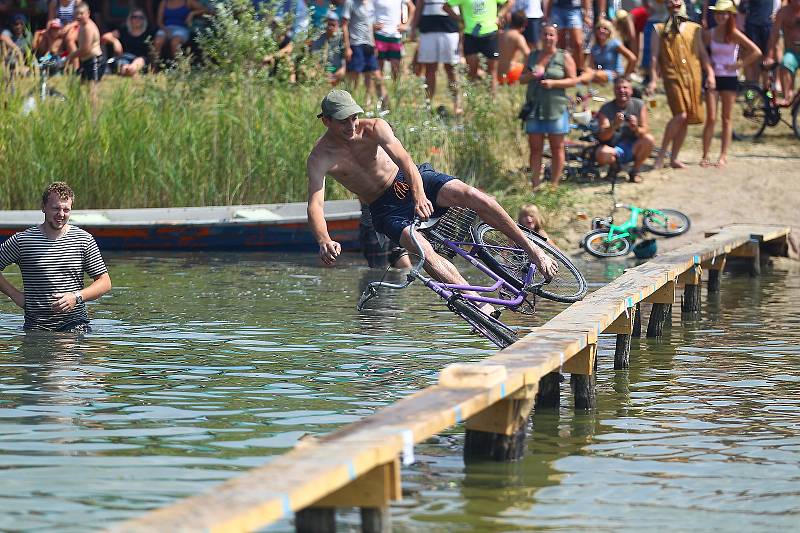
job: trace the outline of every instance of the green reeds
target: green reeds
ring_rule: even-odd
[[[109,77],[101,83],[97,109],[93,108],[87,87],[67,79],[55,79],[67,101],[48,100],[38,104],[29,115],[23,116],[25,86],[4,96],[0,112],[0,209],[35,208],[40,191],[51,181],[65,180],[76,190],[81,208],[143,207],[263,203],[301,201],[306,197],[305,159],[324,128],[316,117],[321,99],[330,87],[322,85],[294,86],[262,83],[249,77],[234,80],[199,73],[187,77],[160,76],[131,80]],[[506,95],[492,103],[481,87],[465,86],[468,113],[463,119],[443,118],[426,106],[422,83],[412,77],[391,86],[391,111],[385,116],[416,162],[431,161],[436,167],[490,191],[498,191],[521,185],[508,177],[510,169],[518,168],[527,151],[526,141],[513,117],[518,95]],[[332,199],[348,197],[348,193],[329,180],[326,196]],[[364,95],[356,90],[356,97],[364,103]]]

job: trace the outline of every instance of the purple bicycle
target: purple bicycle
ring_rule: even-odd
[[[478,332],[499,347],[508,346],[517,340],[517,332],[499,320],[500,309],[488,316],[477,306],[487,304],[525,314],[534,314],[536,296],[567,303],[575,302],[583,298],[587,290],[585,278],[570,260],[559,250],[533,231],[520,226],[524,234],[559,264],[558,272],[552,279],[545,279],[530,261],[527,254],[497,229],[479,220],[475,212],[466,208],[450,208],[444,216],[423,223],[416,219],[411,228],[411,237],[419,251],[419,262],[408,272],[405,283],[371,282],[359,298],[358,309],[362,310],[367,302],[378,295],[378,288],[403,289],[417,279],[447,302],[448,308],[470,324]],[[422,271],[426,259],[417,239],[416,231],[423,232],[436,252],[451,259],[458,255],[491,280],[489,285],[462,285],[443,283],[426,276]]]

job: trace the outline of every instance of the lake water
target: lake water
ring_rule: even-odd
[[[90,306],[95,332],[83,338],[23,334],[21,317],[7,299],[0,302],[0,530],[85,531],[101,527],[204,490],[291,447],[301,435],[330,432],[435,381],[439,369],[452,362],[478,360],[494,351],[420,286],[380,298],[379,308],[359,314],[354,306],[362,286],[382,273],[362,267],[354,254],[339,269],[318,268],[313,256],[254,254],[107,255],[114,284],[114,293]],[[782,262],[759,278],[725,275],[720,296],[704,300],[700,317],[682,324],[677,307],[673,326],[662,340],[634,340],[629,371],[613,371],[613,336],[600,338],[597,411],[574,413],[567,383],[562,384],[562,408],[536,413],[525,459],[513,464],[482,463],[465,467],[461,458],[463,427],[416,446],[417,463],[403,471],[404,500],[392,508],[395,531],[643,530],[796,530],[800,517],[800,266]],[[594,289],[622,273],[625,263],[586,262],[583,266]],[[543,304],[530,325],[538,325],[564,307]],[[357,513],[342,513],[341,530],[357,529]],[[292,531],[290,521],[271,526],[268,531]],[[19,277],[9,268],[7,278],[19,285]]]

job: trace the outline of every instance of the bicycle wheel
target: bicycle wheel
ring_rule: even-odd
[[[478,255],[485,264],[513,286],[522,289],[530,260],[526,253],[521,250],[500,231],[485,223],[481,223],[472,231],[476,244],[483,245],[478,248]],[[558,249],[527,228],[519,226],[524,235],[556,262],[559,268],[553,279],[546,283],[544,277],[537,271],[532,282],[535,287],[534,293],[546,299],[568,303],[579,301],[586,294],[587,288],[586,280],[574,264]],[[483,246],[499,247],[492,248]]]
[[[761,136],[768,122],[769,108],[768,98],[763,89],[756,84],[751,82],[741,83],[738,89],[735,102],[735,108],[732,114],[732,121],[733,135],[736,140],[753,141]]]
[[[510,328],[498,320],[480,311],[475,305],[459,296],[454,296],[448,302],[448,308],[469,323],[476,331],[499,347],[503,348],[512,344],[518,340],[517,334]]]
[[[610,241],[608,239],[609,231],[606,229],[598,229],[590,232],[585,236],[582,242],[583,248],[591,255],[601,258],[618,257],[627,255],[631,248],[631,242],[627,237],[616,238]]]
[[[792,126],[795,134],[798,139],[800,139],[800,100],[794,106],[792,110]]]
[[[644,227],[653,234],[666,237],[674,237],[685,233],[690,229],[691,223],[689,217],[677,210],[669,209],[659,209],[660,213],[649,212],[645,214],[643,221]]]

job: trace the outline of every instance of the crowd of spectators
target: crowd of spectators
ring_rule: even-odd
[[[251,0],[256,10],[269,9],[288,24],[280,35],[274,34],[279,52],[263,59],[273,67],[299,46],[315,55],[332,86],[346,81],[351,88],[364,81],[369,105],[388,106],[387,78],[401,76],[407,63],[425,81],[428,99],[436,95],[439,66],[444,68],[456,115],[463,112],[457,88],[460,63],[471,79],[485,79],[493,95],[500,84],[527,84],[527,103],[521,115],[530,142],[532,181],[538,187],[544,139],[551,143],[553,180],[557,182],[563,162],[563,142],[570,123],[567,89],[579,84],[615,84],[615,95],[632,93],[618,102],[619,110],[601,112],[599,142],[607,147],[596,152],[599,163],[635,162],[629,178],[639,182],[639,160],[653,140],[641,98],[664,88],[672,116],[664,132],[656,167],[668,163],[677,169],[685,166],[678,157],[689,124],[705,122],[703,166],[711,165],[708,157],[716,116],[722,117],[722,149],[716,165],[724,166],[731,135],[730,113],[739,77],[758,81],[764,73],[758,65],[778,62],[784,99],[792,98],[795,74],[800,65],[800,0],[575,0],[274,0]],[[119,75],[134,76],[156,68],[192,44],[198,28],[207,24],[215,9],[209,0],[144,0],[139,4],[122,0],[0,0],[0,43],[5,69],[24,73],[31,63],[25,57],[58,56],[88,79],[99,80],[106,63]],[[408,41],[414,41],[413,52],[403,61]],[[611,145],[625,139],[623,149]]]

